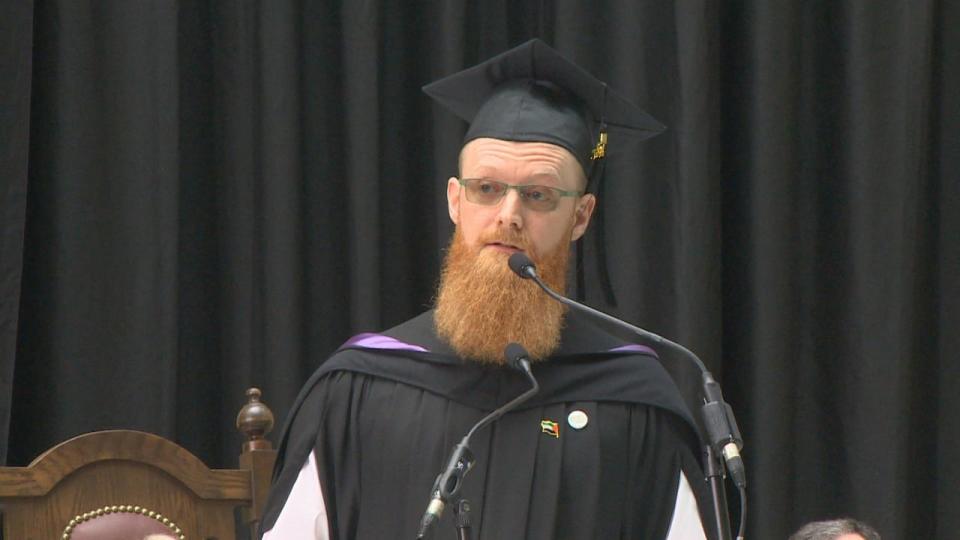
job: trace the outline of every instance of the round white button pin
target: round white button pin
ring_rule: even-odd
[[[568,416],[568,423],[571,428],[578,430],[583,429],[588,423],[588,418],[586,414],[581,410],[573,410]]]

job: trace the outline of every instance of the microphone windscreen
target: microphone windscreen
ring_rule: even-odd
[[[535,266],[531,259],[523,252],[518,251],[511,255],[508,260],[508,264],[511,270],[522,278],[526,278],[530,277],[525,271],[526,268],[535,268]]]
[[[504,354],[507,362],[511,367],[520,371],[524,371],[521,364],[522,360],[528,359],[529,354],[523,346],[515,342],[511,342],[506,346]]]

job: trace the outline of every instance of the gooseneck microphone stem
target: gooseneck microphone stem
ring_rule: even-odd
[[[696,354],[683,346],[654,333],[635,326],[591,307],[574,301],[559,294],[548,287],[535,273],[529,278],[534,281],[549,295],[556,300],[577,310],[587,313],[596,318],[603,320],[612,325],[619,327],[624,327],[641,337],[652,341],[659,345],[671,348],[691,358],[703,373],[709,373],[706,367]]]
[[[740,493],[742,509],[746,507],[746,478],[744,464],[739,453],[743,443],[732,409],[724,400],[719,385],[697,355],[682,345],[588,306],[572,300],[555,292],[539,278],[534,264],[524,252],[516,252],[510,256],[508,263],[512,271],[522,278],[532,280],[548,295],[559,302],[589,316],[618,328],[625,329],[644,339],[673,350],[694,362],[701,372],[704,396],[704,404],[701,410],[708,439],[705,451],[705,472],[713,494],[715,514],[718,535],[724,540],[731,537],[727,518],[726,499],[723,487],[723,463],[715,458],[719,454],[723,458],[727,469]],[[743,538],[745,521],[741,515],[739,538]]]
[[[485,417],[472,428],[464,438],[464,440],[469,440],[475,432],[491,423],[529,399],[539,391],[539,384],[530,371],[529,362],[525,360],[527,362],[526,369],[523,371],[531,384],[531,388],[522,394],[512,400],[500,408],[494,411]]]
[[[712,498],[714,516],[719,538],[728,540],[731,536],[729,521],[726,517],[728,513],[728,509],[725,491],[723,481],[723,467],[716,454],[713,448],[710,444],[705,444],[704,448],[705,476],[710,486]]]
[[[528,400],[539,391],[539,385],[532,372],[527,351],[520,344],[512,343],[507,346],[505,353],[508,365],[524,374],[531,384],[531,388],[489,414],[475,424],[454,448],[444,470],[437,478],[431,491],[431,499],[421,521],[417,539],[423,539],[432,525],[440,518],[446,506],[460,491],[464,478],[475,463],[475,458],[469,447],[470,438],[480,429],[490,424]],[[458,526],[458,535],[469,534],[469,525],[462,527]],[[460,509],[469,512],[469,502],[466,507]]]
[[[470,502],[465,499],[461,499],[454,508],[456,519],[457,540],[471,540]]]

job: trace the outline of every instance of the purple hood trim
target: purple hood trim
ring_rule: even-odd
[[[394,338],[380,334],[372,333],[361,333],[351,338],[340,347],[342,349],[357,347],[376,349],[401,350],[421,352],[429,352],[429,350],[423,347],[403,342]]]
[[[611,349],[609,352],[636,352],[651,355],[655,357],[659,357],[652,348],[643,345],[635,344],[628,344],[622,346]]]
[[[420,352],[431,352],[422,346],[407,343],[385,335],[374,333],[361,333],[351,338],[340,347],[340,349],[355,348],[355,347],[372,349],[391,350],[400,350]],[[649,347],[637,344],[629,344],[611,349],[607,352],[630,352],[646,354],[657,357],[655,351]]]

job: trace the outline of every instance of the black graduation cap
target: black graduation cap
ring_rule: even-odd
[[[458,116],[470,123],[464,142],[483,137],[514,141],[552,143],[565,148],[577,158],[592,183],[595,161],[616,150],[621,136],[641,140],[661,132],[666,128],[651,116],[621,96],[539,39],[534,39],[479,64],[425,86],[423,91]],[[617,136],[608,141],[608,128],[613,128]]]
[[[470,124],[463,143],[483,137],[522,142],[544,142],[558,145],[568,150],[577,158],[588,180],[586,189],[599,192],[606,172],[605,157],[622,149],[622,139],[642,140],[663,132],[665,126],[539,39],[533,39],[486,61],[423,87],[424,92]],[[601,280],[608,303],[616,305],[606,266],[603,220],[597,216],[595,229],[600,239],[597,252]],[[583,301],[584,287],[582,242],[577,243],[577,296]],[[608,171],[614,177],[621,171]]]

